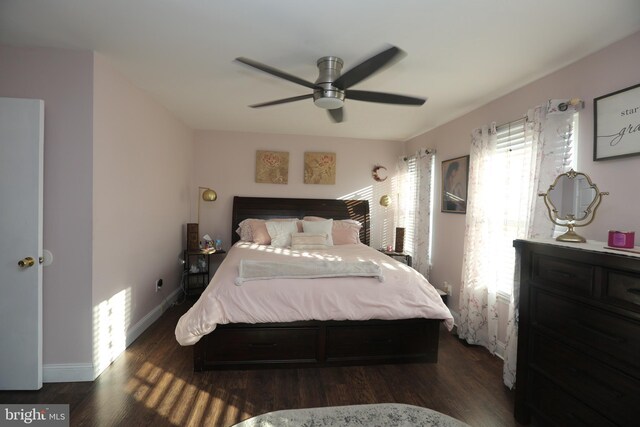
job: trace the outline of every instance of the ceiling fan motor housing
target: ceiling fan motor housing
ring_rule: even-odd
[[[317,64],[319,71],[319,76],[315,83],[316,87],[313,94],[314,104],[320,108],[329,109],[336,109],[343,107],[345,95],[344,91],[333,86],[333,82],[339,77],[343,66],[343,62],[340,58],[332,56],[328,56],[318,59]]]

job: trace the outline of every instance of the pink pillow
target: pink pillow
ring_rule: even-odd
[[[345,220],[334,220],[332,228],[332,237],[334,245],[353,244],[360,243],[359,233],[362,226],[358,221],[349,219]],[[325,218],[312,216],[305,216],[303,219],[307,221],[322,221],[326,220]]]
[[[251,230],[252,242],[263,245],[267,245],[271,244],[271,237],[268,232],[266,224],[266,220],[260,219],[247,219],[248,224]],[[284,218],[280,219],[270,219],[270,221],[294,221],[298,222],[298,218]],[[300,231],[300,224],[296,224],[299,231]]]

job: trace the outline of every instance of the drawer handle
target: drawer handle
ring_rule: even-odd
[[[249,347],[256,347],[260,348],[273,347],[277,346],[277,343],[249,343]]]
[[[609,333],[596,328],[585,324],[578,321],[574,321],[575,324],[581,328],[595,334],[612,341],[619,343],[625,343],[627,340],[624,338],[613,335]]]
[[[637,295],[640,295],[640,288],[631,288],[627,289],[627,292]]]
[[[587,371],[573,367],[569,367],[568,369],[574,376],[578,376],[582,379],[585,379],[590,382],[598,386],[615,397],[619,399],[625,396],[624,394],[614,389],[608,384],[602,381],[591,376]]]

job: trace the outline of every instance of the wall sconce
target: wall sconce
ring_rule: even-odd
[[[384,207],[388,207],[391,203],[391,197],[388,195],[384,195],[380,198],[379,203],[380,205]]]
[[[197,222],[199,225],[200,199],[209,202],[215,201],[217,198],[217,193],[213,190],[207,187],[198,187],[199,189],[199,194],[197,206]],[[203,191],[200,195],[200,190],[205,190]]]

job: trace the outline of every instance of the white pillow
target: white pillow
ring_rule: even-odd
[[[291,234],[299,232],[298,231],[297,225],[296,221],[266,221],[266,227],[270,237],[271,237],[271,246],[280,247],[289,247],[291,244]]]
[[[327,236],[327,246],[333,246],[332,231],[333,223],[333,219],[328,219],[323,221],[308,221],[304,220],[302,221],[303,229],[304,233],[325,233]]]
[[[327,235],[324,233],[292,233],[291,248],[295,250],[310,249],[323,249],[327,248]]]

